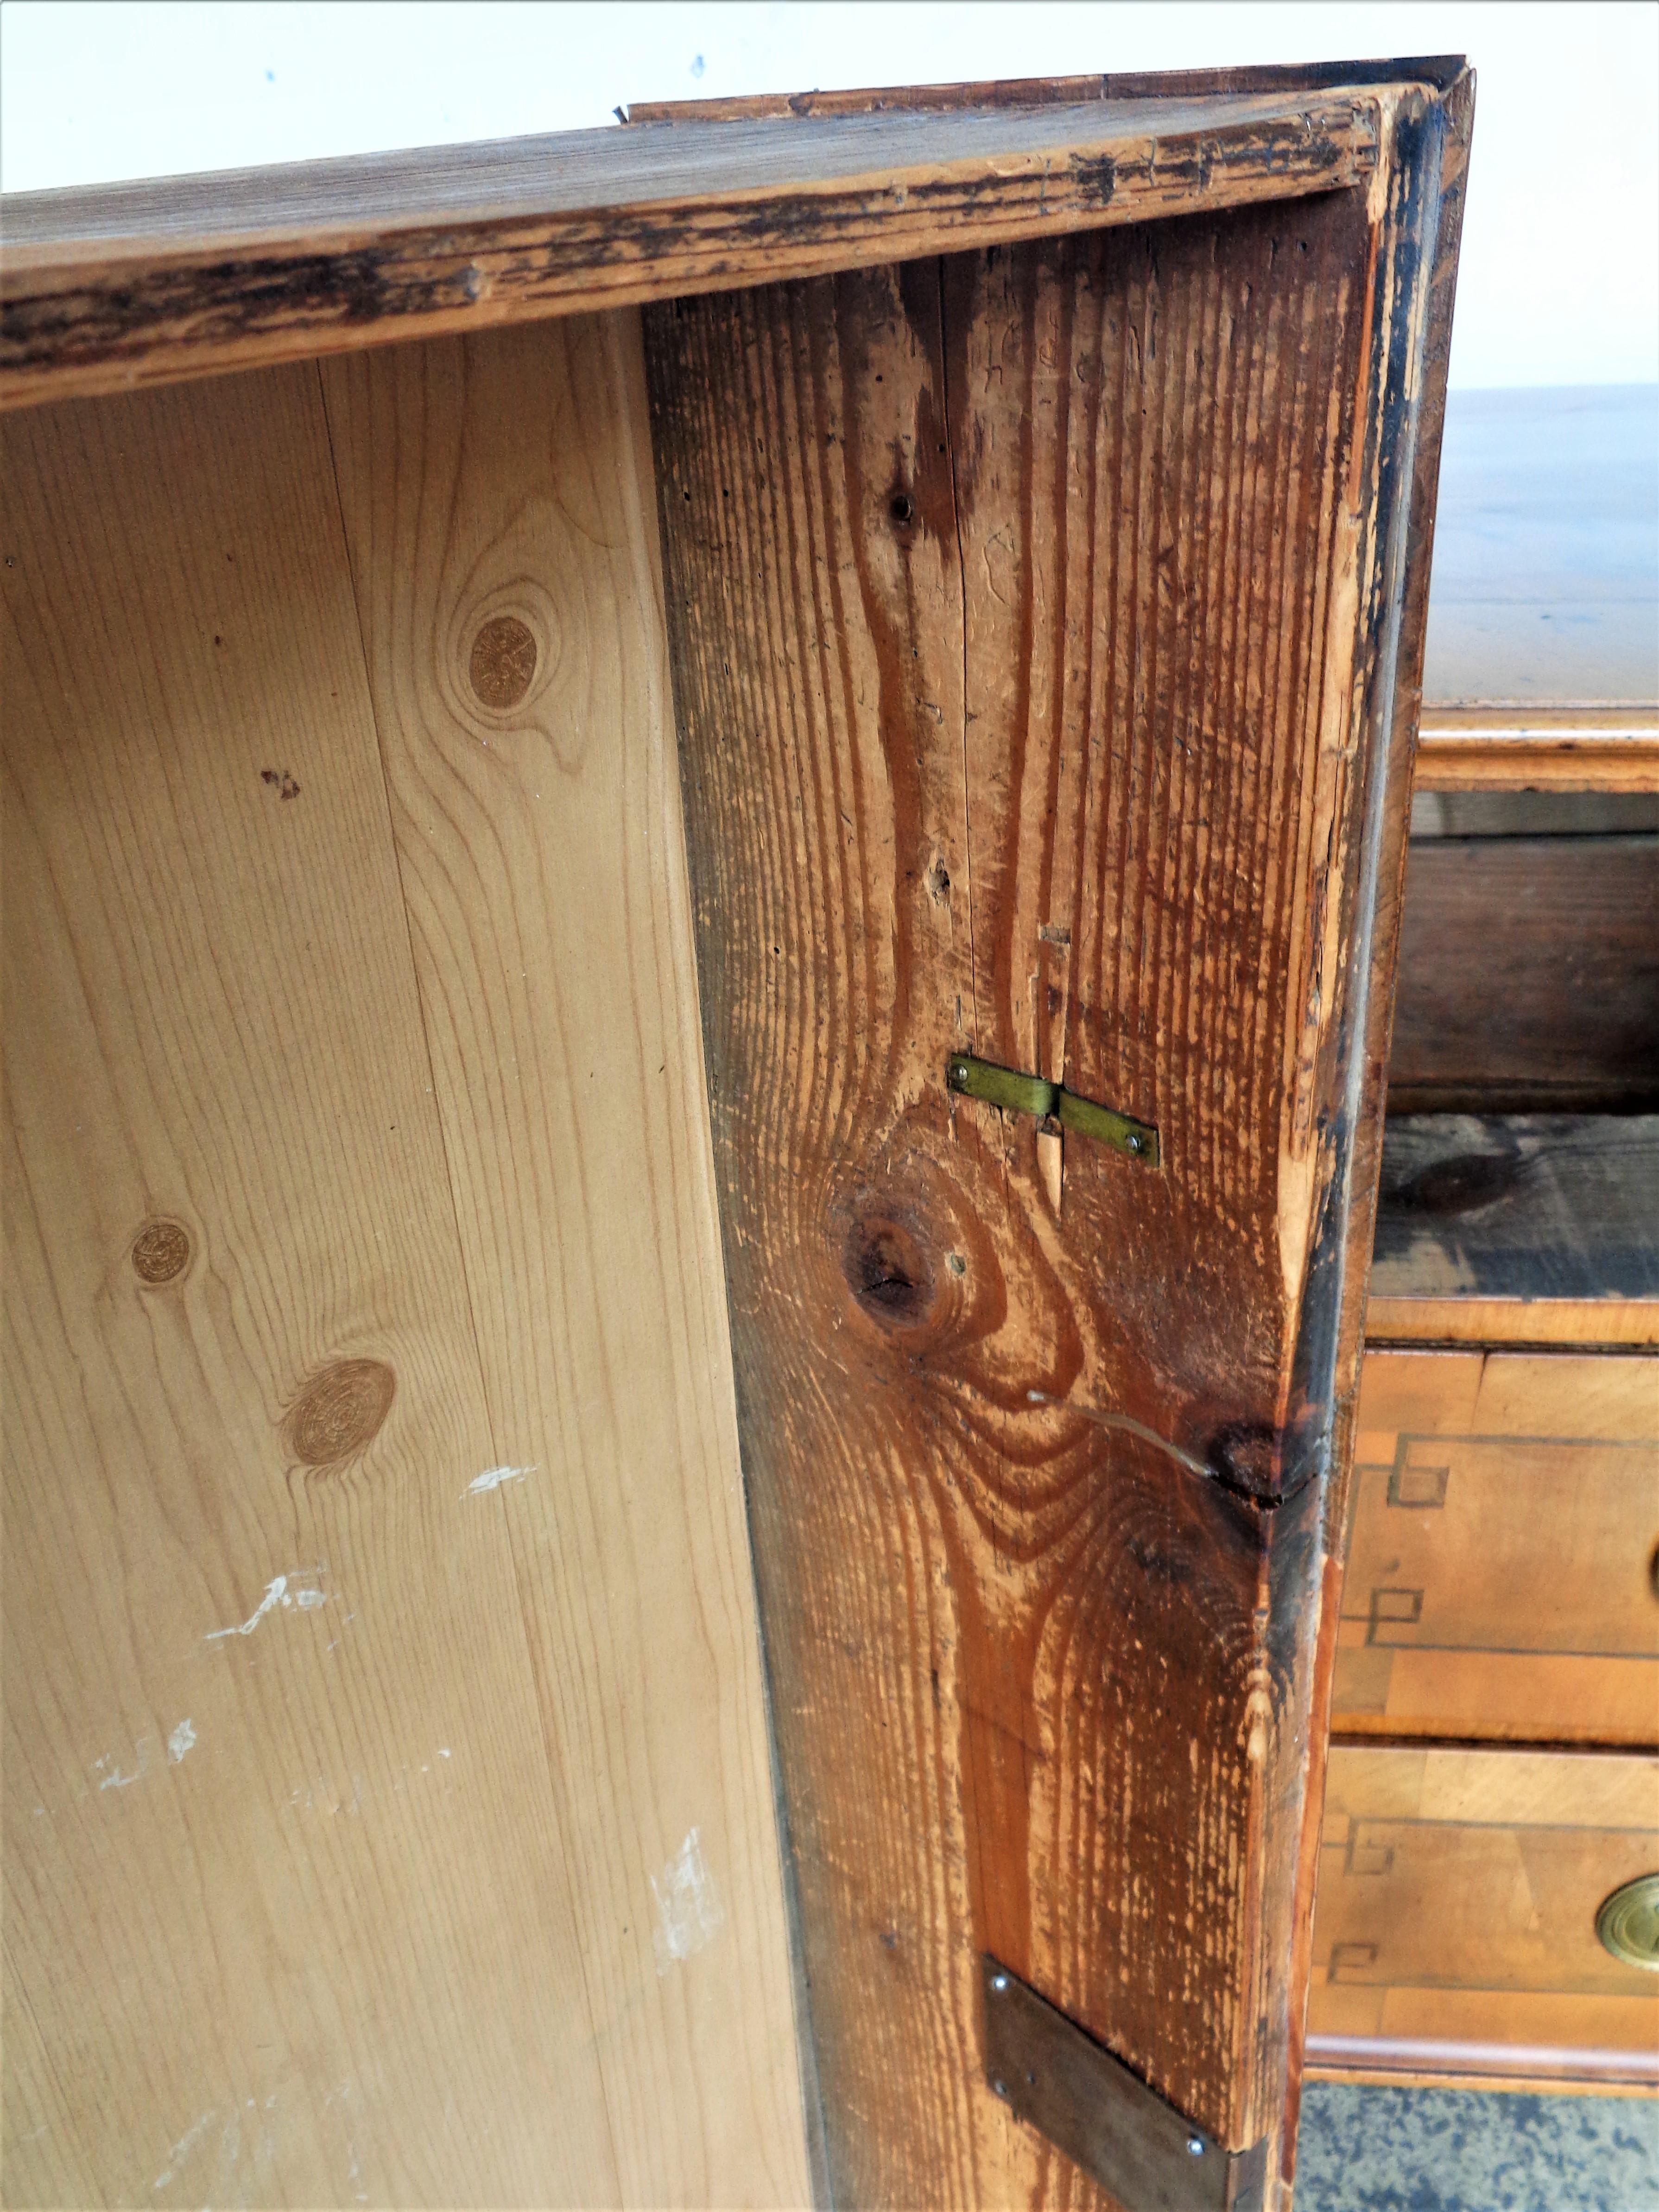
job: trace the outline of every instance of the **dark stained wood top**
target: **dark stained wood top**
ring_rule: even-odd
[[[1604,702],[1648,705],[1650,722],[1659,720],[1659,385],[1562,389],[1454,392],[1448,395],[1425,671],[1425,708],[1456,702],[1509,702],[1533,710]]]
[[[1474,1297],[1592,1300],[1659,1298],[1659,1115],[1391,1116],[1386,1127],[1371,1288],[1375,1298]]]
[[[785,113],[689,114],[610,130],[19,196],[0,202],[0,404],[16,404],[512,320],[912,258],[927,253],[1349,186],[1376,167],[1383,87],[1394,81],[1437,83],[1461,64],[1360,64],[1292,77],[1278,71],[961,88],[951,94],[811,96]]]

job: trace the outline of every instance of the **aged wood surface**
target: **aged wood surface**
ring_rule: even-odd
[[[1659,1345],[1659,1300],[1516,1298],[1454,1295],[1418,1297],[1379,1296],[1369,1300],[1366,1314],[1367,1343],[1401,1345],[1451,1343],[1522,1347],[1561,1346],[1613,1349]]]
[[[1626,837],[1447,839],[1413,842],[1407,882],[1389,1085],[1389,1107],[1397,1113],[1650,1110],[1659,1105],[1659,836]]]
[[[1411,826],[1413,839],[1455,837],[1595,836],[1659,833],[1659,791],[1595,790],[1574,792],[1553,788],[1507,791],[1484,786],[1455,790],[1424,791],[1414,781]]]
[[[1630,1756],[1335,1747],[1330,1755],[1310,2021],[1310,2047],[1329,2063],[1344,2055],[1376,2072],[1392,2045],[1401,2071],[1424,2073],[1431,2053],[1440,2073],[1493,2073],[1504,2064],[1493,2046],[1511,2046],[1507,2071],[1518,2077],[1560,2071],[1566,2051],[1586,2052],[1583,2075],[1654,2081],[1659,1999],[1655,1976],[1613,1959],[1596,1941],[1595,1913],[1613,1888],[1659,1864],[1659,1762]],[[1359,2044],[1345,2053],[1331,2037]]]
[[[594,131],[12,198],[0,210],[0,406],[561,313],[984,244],[1351,186],[1375,170],[1381,126],[1380,97],[1364,87],[1184,94],[1179,77],[1154,96],[931,114],[851,113]]]
[[[1376,836],[1370,957],[1377,985],[1368,992],[1358,1019],[1348,1109],[1354,1137],[1338,1212],[1346,1231],[1332,1397],[1336,1418],[1321,1538],[1321,1598],[1313,1640],[1310,1777],[1302,1807],[1289,1978],[1298,2001],[1292,2017],[1284,2135],[1293,2146],[1299,2120],[1304,2034],[1322,1825],[1324,1767],[1338,1637],[1353,1422],[1366,1316],[1366,1284],[1375,1225],[1410,813],[1384,806]],[[1419,246],[1429,260],[1419,368],[1395,386],[1395,407],[1387,415],[1382,475],[1389,499],[1399,501],[1409,556],[1401,589],[1391,680],[1373,705],[1372,732],[1387,761],[1374,777],[1374,790],[1387,794],[1409,781],[1421,708],[1428,605],[1455,300],[1474,108],[1474,79],[1466,68],[1447,86],[1437,131],[1424,150],[1429,208]],[[1405,392],[1421,395],[1415,422],[1408,430]]]
[[[1659,1115],[1391,1115],[1385,1133],[1371,1282],[1371,1301],[1431,1298],[1649,1303],[1659,1300]]]
[[[804,118],[881,112],[942,112],[963,109],[1030,108],[1181,94],[1191,98],[1291,92],[1309,94],[1334,88],[1417,82],[1447,89],[1465,68],[1461,57],[1437,56],[1294,66],[1258,65],[1164,73],[1116,72],[1064,76],[846,88],[629,103],[626,114],[629,125],[665,123],[681,125],[768,117]]]
[[[1391,1117],[1387,1123],[1366,1327],[1368,1342],[1461,1342],[1504,1345],[1641,1346],[1659,1343],[1659,1122],[1651,1115],[1423,1115]]]
[[[1593,703],[1561,708],[1446,708],[1425,703],[1419,735],[1414,787],[1420,792],[1469,791],[1659,792],[1659,710],[1649,708],[1604,708]]]
[[[980,2071],[979,1953],[1006,1963],[1232,2148],[1277,2139],[1293,2023],[1291,1933],[1322,1572],[1321,1522],[1345,1286],[1349,1118],[1380,1110],[1354,1050],[1385,1019],[1352,981],[1390,954],[1368,920],[1384,823],[1402,845],[1409,738],[1380,641],[1382,546],[1411,501],[1410,434],[1377,441],[1386,378],[1421,347],[1436,210],[1420,103],[1388,200],[1349,196],[655,308],[647,327],[704,1017],[746,1473],[836,2191],[854,2202],[1096,2203],[1082,2179],[1006,2117]],[[965,1048],[1155,1123],[1164,1164],[1155,1169],[945,1092],[945,1055]]]
[[[1365,1362],[1359,1402],[1352,1512],[1332,1719],[1334,1730],[1353,1734],[1659,1746],[1659,1609],[1652,1573],[1659,1526],[1659,1361],[1650,1356],[1529,1355],[1371,1349]]]
[[[597,325],[520,349],[446,350],[333,389],[331,423],[310,367],[19,416],[3,437],[6,1086],[4,2192],[21,2203],[794,2203],[805,2195],[800,2104],[696,1039],[635,336]],[[355,603],[334,462],[349,494]]]

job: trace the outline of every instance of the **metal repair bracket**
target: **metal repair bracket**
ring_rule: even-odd
[[[1231,2153],[1159,2095],[1087,2033],[988,1954],[981,1958],[987,2079],[994,2094],[1110,2194],[1128,2212],[1242,2212],[1261,2203],[1267,2140],[1243,2153]]]
[[[948,1055],[945,1080],[949,1091],[1012,1111],[1032,1114],[1039,1120],[1091,1138],[1153,1167],[1161,1164],[1158,1129],[1115,1109],[1084,1098],[1048,1079],[1001,1066],[959,1052]]]

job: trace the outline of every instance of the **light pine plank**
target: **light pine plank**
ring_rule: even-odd
[[[569,1784],[551,1771],[509,1532],[462,1494],[499,1456],[479,1371],[314,371],[283,373],[19,419],[5,439],[6,1692],[6,2196],[10,2203],[288,2203],[615,2198],[620,2187],[563,1834]]]
[[[361,356],[325,366],[324,386],[459,1220],[472,1317],[499,1457],[531,1470],[477,1506],[509,1534],[552,1765],[623,2199],[648,2203],[797,2204],[806,2194],[802,2118],[702,1076],[637,320],[628,314]]]
[[[21,2203],[797,2203],[805,2195],[787,1964],[735,1454],[690,982],[672,964],[678,823],[648,820],[661,729],[592,793],[580,846],[547,855],[550,915],[576,870],[643,915],[568,1014],[672,1073],[618,1123],[596,1111],[586,1187],[554,1139],[525,1166],[511,1034],[476,1035],[477,1086],[430,1054],[315,369],[23,417],[6,434],[5,603],[7,2200]],[[562,637],[652,686],[650,589],[623,623],[585,582],[577,562],[550,577]],[[474,833],[510,850],[521,793],[494,783]],[[535,921],[511,974],[545,978],[557,946]]]

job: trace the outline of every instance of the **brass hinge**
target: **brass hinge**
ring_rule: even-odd
[[[1158,1129],[1107,1106],[1086,1099],[1046,1079],[1000,1066],[962,1053],[952,1053],[946,1062],[947,1089],[1010,1111],[1026,1113],[1108,1145],[1130,1157],[1155,1167],[1161,1164]]]

